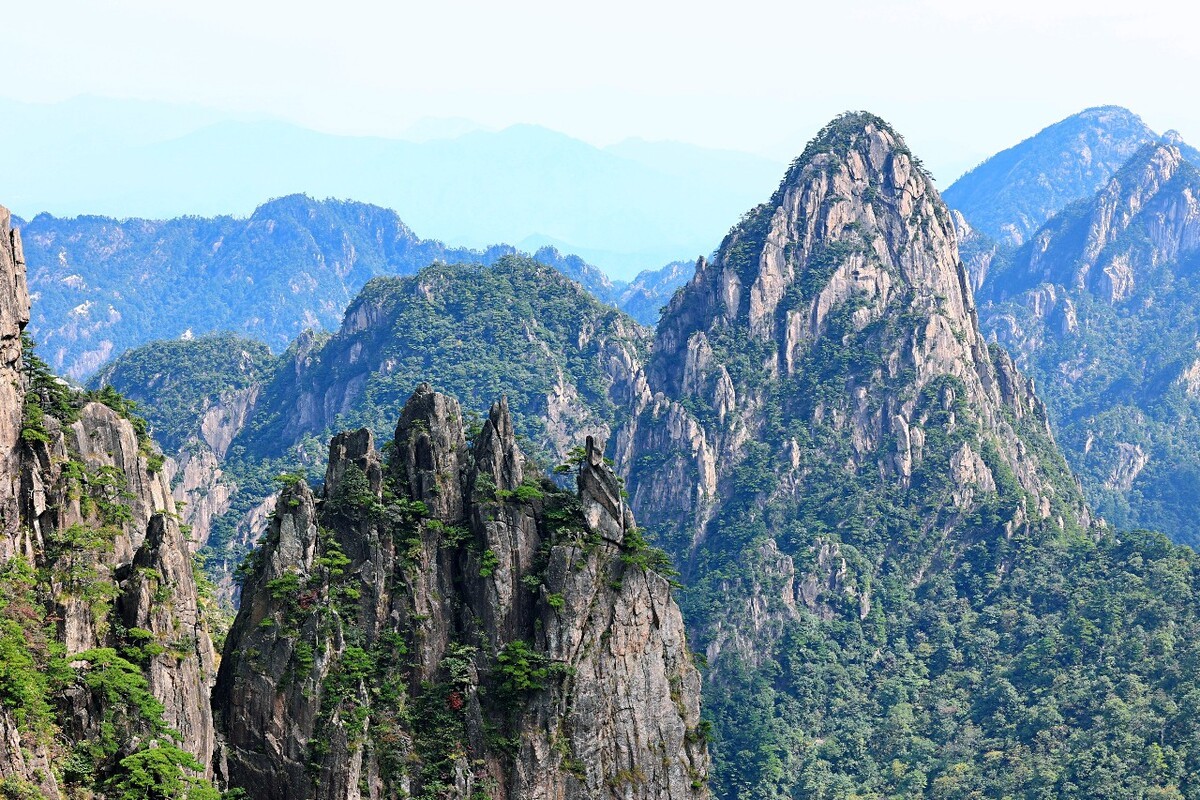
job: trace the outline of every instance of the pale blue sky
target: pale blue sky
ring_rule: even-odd
[[[637,136],[749,151],[783,159],[795,154],[820,125],[845,108],[867,108],[894,122],[944,185],[967,166],[1086,106],[1111,103],[1129,106],[1157,130],[1177,127],[1192,143],[1200,143],[1200,110],[1193,78],[1200,73],[1200,49],[1194,46],[1199,16],[1191,4],[1085,0],[842,0],[831,2],[660,3],[628,0],[591,4],[555,2],[343,2],[224,0],[190,3],[155,0],[41,0],[5,8],[5,46],[0,54],[8,81],[0,94],[24,101],[53,102],[82,94],[164,101],[283,119],[328,132],[396,136],[425,117],[462,117],[493,128],[519,122],[542,124],[599,145]]]

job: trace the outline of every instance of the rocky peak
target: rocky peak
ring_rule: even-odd
[[[672,303],[662,323],[650,372],[653,381],[682,390],[688,350],[703,347],[717,326],[745,326],[751,338],[775,346],[771,374],[793,375],[811,343],[825,331],[830,313],[852,297],[861,305],[853,324],[860,329],[872,323],[904,295],[913,294],[905,303],[937,314],[939,341],[968,361],[982,359],[981,344],[973,328],[973,302],[959,265],[952,220],[931,182],[898,135],[886,123],[867,113],[852,113],[837,118],[820,133],[793,164],[771,201],[751,211],[724,241],[712,265],[699,264],[696,277]],[[948,341],[955,337],[965,341],[967,352]]]
[[[759,741],[761,687],[780,687],[774,676],[808,674],[809,665],[795,662],[793,646],[827,620],[852,629],[877,614],[904,615],[878,586],[902,587],[914,599],[953,569],[971,543],[1087,530],[1088,514],[1051,437],[1044,410],[1010,360],[986,346],[958,248],[953,217],[900,135],[869,113],[837,117],[808,146],[769,201],[747,213],[665,311],[647,373],[647,390],[613,448],[618,472],[627,479],[637,519],[683,563],[692,637],[710,656],[706,684],[728,718],[725,736]],[[740,785],[777,784],[779,797],[814,791],[794,780],[743,771],[744,755],[717,751],[720,774],[740,776],[720,789],[737,797]],[[808,704],[809,685],[777,688],[776,709]],[[784,774],[802,773],[801,744]],[[772,718],[785,730],[790,709]],[[820,702],[807,706],[812,719],[821,717]],[[794,746],[775,739],[778,754]]]
[[[365,476],[367,489],[375,496],[381,495],[383,475],[381,459],[374,447],[374,441],[371,432],[365,428],[352,432],[343,432],[334,437],[330,444],[329,457],[325,480],[325,484],[329,491],[335,493],[339,490],[348,471],[353,469]]]
[[[621,545],[626,531],[634,527],[633,516],[622,495],[621,482],[603,457],[603,448],[597,445],[593,437],[586,438],[585,456],[580,465],[577,481],[585,518],[591,528],[615,544]]]
[[[485,474],[491,478],[497,488],[502,491],[511,491],[521,484],[524,478],[524,457],[517,444],[515,432],[506,396],[502,398],[492,406],[475,444],[475,467],[477,475]]]
[[[215,659],[187,539],[179,525],[161,454],[127,415],[102,402],[90,402],[53,376],[33,353],[24,351],[22,331],[30,316],[19,234],[10,228],[9,213],[0,208],[0,585],[0,624],[7,654],[19,640],[28,657],[5,665],[7,679],[16,681],[24,695],[7,694],[0,703],[0,777],[6,790],[54,800],[93,794],[103,782],[128,792],[128,765],[145,758],[148,748],[160,747],[156,779],[204,784],[215,740],[209,701]],[[59,742],[92,742],[87,752],[58,747]],[[55,685],[38,681],[45,674],[56,674]],[[119,689],[113,682],[113,669],[120,672]]]
[[[953,379],[986,426],[1002,425],[1000,407],[1010,402],[1019,417],[1030,404],[1001,394],[996,365],[981,336],[967,276],[958,256],[953,219],[930,180],[897,133],[871,114],[853,113],[839,117],[822,130],[788,172],[771,201],[749,212],[727,237],[711,263],[700,260],[694,279],[678,294],[665,313],[648,370],[650,390],[701,404],[706,452],[697,452],[694,434],[685,449],[696,454],[698,475],[714,460],[738,461],[747,442],[763,438],[764,405],[779,401],[822,425],[826,418],[852,435],[851,463],[863,464],[882,441],[895,435],[905,442],[922,392],[935,382]],[[876,366],[849,367],[833,396],[794,395],[771,401],[782,380],[807,384],[827,379],[831,350],[847,351],[851,337],[859,339],[858,351],[881,354]],[[629,472],[631,455],[628,430],[618,438],[618,467]],[[1032,466],[1015,467],[1025,484],[1033,490]],[[640,514],[657,520],[663,509],[647,508]],[[644,400],[637,410],[640,415],[661,401]],[[1014,464],[1022,458],[1015,450],[1008,453]],[[693,511],[708,501],[690,502]]]
[[[422,384],[403,407],[381,492],[348,492],[347,487],[372,485],[380,459],[366,430],[334,437],[323,501],[301,483],[282,494],[270,532],[244,589],[242,607],[230,634],[214,701],[226,742],[220,770],[230,784],[265,800],[421,796],[439,786],[440,796],[462,800],[484,793],[493,798],[706,798],[707,755],[698,713],[699,678],[688,655],[681,616],[666,583],[622,537],[634,525],[615,476],[590,440],[575,496],[528,472],[505,400],[496,401],[472,447],[467,447],[458,403]]]
[[[395,462],[399,482],[406,487],[410,498],[424,502],[435,517],[456,524],[463,518],[462,476],[467,466],[467,445],[460,421],[462,417],[457,401],[433,390],[428,383],[421,383],[404,407],[395,434],[396,449]]]

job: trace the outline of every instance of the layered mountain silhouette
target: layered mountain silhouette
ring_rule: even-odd
[[[1195,311],[1200,298],[1196,284],[1200,235],[1200,173],[1175,144],[1145,144],[1093,197],[1073,204],[1052,219],[1008,259],[999,259],[981,286],[980,301],[985,328],[1035,377],[1051,408],[1066,451],[1100,513],[1122,527],[1151,527],[1193,545],[1200,541],[1195,519],[1200,507],[1200,455],[1196,447],[1200,410],[1196,381],[1200,327]]]
[[[1089,108],[1050,126],[1026,140],[994,156],[955,181],[945,192],[946,203],[963,214],[974,229],[1001,243],[1019,245],[1028,239],[1041,225],[1070,202],[1093,194],[1144,144],[1159,141],[1173,142],[1192,157],[1197,153],[1179,140],[1177,133],[1156,134],[1135,113],[1117,106]]]
[[[367,281],[376,276],[412,274],[434,262],[491,264],[517,250],[505,244],[474,251],[420,238],[392,211],[363,203],[313,199],[304,195],[292,195],[264,203],[248,219],[186,217],[159,221],[88,216],[66,219],[41,214],[24,225],[31,289],[38,300],[29,332],[41,343],[52,367],[79,381],[115,356],[152,340],[226,331],[256,338],[280,351],[304,329],[333,330],[340,324],[344,309]],[[652,324],[671,293],[690,276],[679,266],[649,271],[630,284],[615,281],[582,259],[545,246],[533,256],[579,282],[602,301],[629,308],[643,323]]]

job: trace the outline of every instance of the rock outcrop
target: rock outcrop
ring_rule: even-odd
[[[9,558],[15,552],[20,520],[17,507],[20,469],[20,441],[24,387],[21,364],[22,352],[21,334],[29,319],[29,301],[20,235],[10,224],[10,215],[7,209],[0,208],[0,459],[0,546],[0,558]]]
[[[579,495],[561,491],[525,464],[505,401],[495,404],[472,445],[466,439],[457,402],[422,385],[404,407],[386,464],[366,429],[334,437],[323,491],[316,495],[301,481],[281,494],[265,546],[255,557],[218,680],[215,705],[226,745],[219,761],[227,782],[257,798],[371,798],[405,796],[521,798],[690,798],[707,796],[708,756],[698,710],[699,678],[686,644],[682,618],[622,499],[618,480],[590,440],[578,472]]]
[[[945,201],[988,237],[1007,245],[1019,245],[1025,242],[1049,219],[1073,201],[1089,196],[1113,176],[1140,146],[1161,140],[1137,115],[1124,108],[1107,106],[1087,109],[1050,126],[1021,143],[994,156],[958,179],[945,192]]]
[[[118,761],[169,737],[202,766],[210,762],[214,738],[208,695],[215,673],[215,657],[193,577],[191,551],[181,531],[160,457],[131,421],[101,402],[89,402],[52,377],[23,346],[21,332],[30,315],[19,236],[9,225],[8,212],[0,208],[0,582],[5,590],[0,605],[4,636],[20,636],[31,662],[8,664],[6,692],[0,697],[0,774],[14,791],[35,786],[47,799],[75,795],[120,772]],[[127,676],[119,691],[92,676],[100,665],[125,664],[137,677]],[[82,770],[78,754],[68,767],[63,742],[95,741],[90,774]],[[78,677],[61,689],[41,683],[34,672],[77,671]],[[144,685],[153,699],[124,709],[124,703]]]
[[[681,530],[678,542],[702,542],[724,499],[732,492],[732,467],[745,459],[748,447],[774,439],[772,413],[844,438],[848,447],[841,465],[852,470],[875,469],[907,486],[923,461],[923,446],[935,415],[965,404],[1006,466],[1033,497],[1054,494],[1015,428],[1032,428],[1034,435],[1050,438],[1043,408],[1003,355],[990,352],[980,332],[972,293],[958,256],[952,217],[898,135],[870,115],[848,115],[833,123],[795,163],[771,201],[755,209],[729,234],[713,262],[700,261],[695,278],[673,299],[661,323],[631,423],[618,432],[615,453],[618,469],[628,476],[638,517],[657,528]],[[784,436],[774,457],[790,494],[798,493],[814,464],[798,441]],[[979,462],[983,440],[969,443],[959,462]],[[1077,498],[1063,516],[1087,516]],[[825,389],[831,366],[840,374]],[[980,474],[981,486],[994,486],[988,476]]]

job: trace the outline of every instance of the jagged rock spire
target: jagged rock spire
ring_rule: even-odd
[[[466,800],[485,787],[492,796],[585,799],[611,795],[618,780],[621,796],[641,800],[704,800],[708,761],[698,709],[699,678],[686,645],[682,618],[665,577],[621,558],[623,534],[634,524],[614,475],[591,438],[580,471],[578,500],[527,473],[505,400],[495,402],[472,449],[466,446],[458,403],[422,384],[408,401],[397,427],[390,488],[407,501],[367,510],[330,502],[353,462],[366,472],[379,461],[365,432],[338,435],[332,445],[324,508],[302,484],[285,490],[229,640],[214,701],[228,741],[223,775],[261,799],[349,800],[363,796],[421,795],[436,778],[455,800]],[[513,657],[537,670],[533,683],[514,688],[504,678]],[[503,729],[515,745],[499,749],[493,739]],[[359,671],[354,682],[344,682],[348,662]],[[361,730],[349,723],[365,717]]]
[[[633,515],[622,496],[622,488],[617,476],[605,461],[602,448],[597,445],[593,436],[587,436],[585,447],[585,456],[579,467],[577,482],[585,517],[590,527],[598,531],[607,539],[616,544],[622,544],[626,531],[634,527]]]
[[[434,391],[428,383],[421,383],[405,405],[395,432],[395,466],[400,484],[407,487],[410,499],[423,501],[437,518],[452,522],[461,520],[464,512],[462,484],[466,463],[467,446],[462,424],[462,413],[456,400]]]
[[[516,442],[515,432],[506,396],[502,396],[492,407],[475,444],[475,460],[477,473],[486,473],[493,478],[498,489],[512,491],[524,480],[524,458]]]

